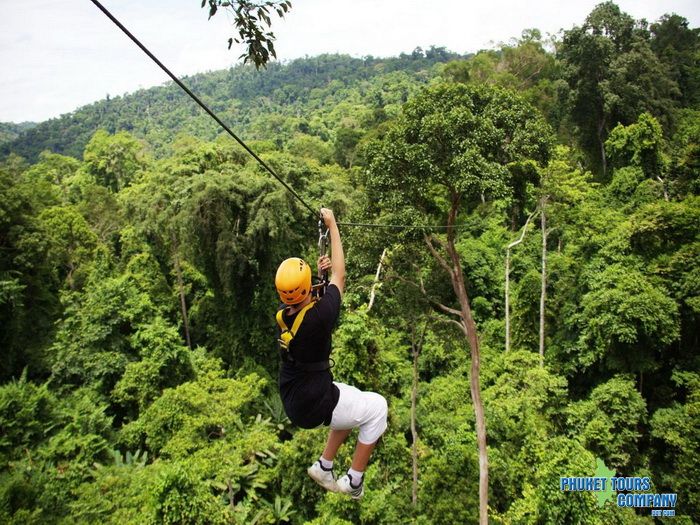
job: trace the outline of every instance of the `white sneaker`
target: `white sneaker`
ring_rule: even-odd
[[[324,469],[321,465],[320,460],[317,460],[314,464],[307,469],[307,472],[312,479],[322,487],[327,490],[333,492],[338,492],[338,488],[335,477],[331,469],[329,470]]]
[[[353,486],[350,476],[347,474],[338,479],[337,484],[338,492],[350,495],[352,499],[359,499],[363,496],[364,492],[364,484],[362,481],[358,487]]]

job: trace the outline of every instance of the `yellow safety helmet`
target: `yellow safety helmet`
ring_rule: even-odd
[[[310,294],[312,285],[311,280],[312,271],[309,265],[301,258],[294,257],[284,260],[278,268],[276,275],[275,282],[276,288],[281,300],[284,304],[291,305],[297,304],[301,302]]]

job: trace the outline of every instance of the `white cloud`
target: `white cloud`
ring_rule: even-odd
[[[59,115],[104,97],[108,93],[114,96],[143,87],[161,84],[168,78],[88,0],[35,0],[31,2],[0,2],[0,121],[41,120]],[[430,2],[411,0],[296,0],[286,19],[272,22],[277,38],[276,48],[281,59],[336,52],[359,56],[388,56],[410,51],[416,47],[443,46],[458,52],[471,52],[520,35],[523,29],[536,27],[546,33],[580,24],[598,0],[533,0],[529,2],[510,0],[471,1],[437,0]],[[227,51],[227,40],[233,31],[226,16],[217,15],[209,22],[199,0],[103,0],[104,4],[178,76],[227,67],[236,61],[242,50]],[[664,13],[675,12],[688,18],[693,27],[700,23],[700,3],[695,0],[625,0],[617,2],[621,8],[635,17],[654,20]]]

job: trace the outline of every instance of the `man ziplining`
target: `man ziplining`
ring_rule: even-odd
[[[330,233],[332,259],[322,254],[318,261],[319,271],[331,270],[331,281],[320,300],[312,296],[311,267],[300,258],[289,258],[281,263],[276,274],[275,285],[284,307],[278,310],[276,317],[280,329],[281,363],[279,379],[279,388],[285,411],[292,423],[302,428],[315,428],[322,424],[331,426],[323,454],[307,470],[309,476],[326,490],[347,494],[357,500],[364,494],[363,475],[374,447],[387,427],[387,404],[384,397],[374,392],[363,392],[352,386],[334,381],[330,370],[331,336],[339,315],[345,280],[345,262],[339,231],[333,212],[323,207],[321,217]],[[333,472],[333,461],[339,448],[354,428],[359,428],[359,434],[351,468],[337,481]]]
[[[325,256],[320,257],[318,263],[320,271],[332,270],[332,278],[323,297],[317,300],[312,295],[311,270],[308,264],[298,257],[284,260],[276,273],[276,288],[285,307],[276,312],[280,335],[282,363],[280,368],[279,387],[285,410],[292,423],[303,428],[314,428],[323,424],[331,427],[325,449],[320,458],[308,470],[309,475],[327,490],[349,494],[356,499],[363,496],[363,474],[376,443],[387,428],[387,402],[381,395],[371,392],[362,392],[357,388],[334,381],[330,371],[331,333],[338,318],[345,277],[344,257],[338,228],[332,210],[324,208],[320,214],[330,232],[333,261]],[[241,139],[198,97],[97,0],[90,0],[99,9],[152,60],[195,102],[255,159],[265,170],[282,184],[306,209],[315,214],[315,210]],[[336,452],[353,428],[359,428],[359,435],[351,467],[346,474],[336,481],[332,468]],[[411,225],[348,224],[350,226],[404,228],[415,227]],[[282,0],[279,5],[285,4],[289,8],[289,3]],[[210,1],[210,7],[220,5]]]

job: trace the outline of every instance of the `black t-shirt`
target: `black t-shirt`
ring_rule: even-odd
[[[340,391],[333,383],[333,378],[330,370],[310,372],[301,370],[282,360],[279,377],[280,394],[286,412],[292,423],[302,428],[314,428],[322,424],[326,425],[330,424],[332,413],[338,401]],[[340,290],[332,284],[327,287],[324,296],[308,310],[290,346],[289,352],[293,360],[301,362],[315,362],[328,360],[331,352],[331,334],[339,315],[341,300]],[[290,329],[298,313],[290,316],[284,310],[283,320]]]

